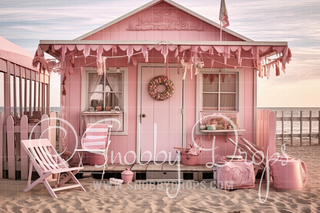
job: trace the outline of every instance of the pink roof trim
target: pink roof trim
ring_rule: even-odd
[[[29,69],[34,70],[34,68],[32,65],[33,55],[26,50],[11,42],[4,38],[0,36],[0,44],[1,42],[0,49],[0,58],[11,62],[21,66],[25,67]]]

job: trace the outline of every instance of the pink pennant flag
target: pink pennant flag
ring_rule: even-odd
[[[221,0],[220,9],[219,19],[221,22],[224,28],[228,27],[229,25],[228,15],[226,5],[224,0]]]

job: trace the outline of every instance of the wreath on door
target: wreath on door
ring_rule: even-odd
[[[148,87],[148,91],[152,98],[153,98],[156,100],[165,100],[169,98],[173,95],[174,91],[174,85],[172,81],[166,76],[156,76],[158,77],[154,77],[149,83]],[[166,88],[166,90],[165,91],[161,93],[157,91],[157,86],[163,84]]]

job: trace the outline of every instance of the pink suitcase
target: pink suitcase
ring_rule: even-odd
[[[227,160],[223,160],[218,162],[217,173],[217,184],[218,188],[227,189],[252,188],[254,188],[255,184],[255,179],[253,166],[253,162],[249,161],[245,162],[245,160],[234,160],[231,162],[225,161]]]
[[[273,187],[277,189],[302,189],[306,186],[308,178],[307,172],[307,168],[304,162],[300,160],[297,160],[285,154],[282,154],[278,160],[274,158],[269,161],[269,164],[272,172],[274,183],[273,182]]]

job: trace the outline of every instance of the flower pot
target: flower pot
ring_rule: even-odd
[[[96,106],[96,110],[99,111],[103,110],[102,109],[102,106]]]

